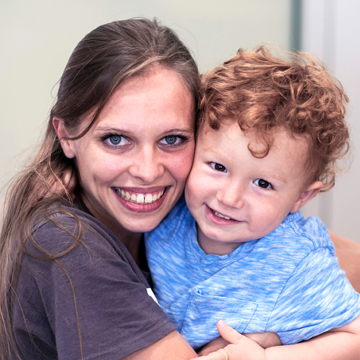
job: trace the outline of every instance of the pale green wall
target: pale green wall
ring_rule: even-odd
[[[256,0],[70,0],[0,0],[0,191],[0,200],[4,193],[5,184],[9,179],[34,152],[34,144],[39,139],[56,92],[56,86],[70,53],[79,40],[96,26],[111,21],[136,16],[157,17],[165,24],[175,29],[192,50],[201,70],[206,71],[235,53],[239,47],[251,48],[261,43],[274,41],[287,48],[297,39],[290,36],[291,3],[303,3],[302,50],[313,52],[321,56],[343,83],[350,96],[349,119],[352,128],[354,161],[350,172],[338,181],[338,185],[326,196],[322,195],[311,201],[304,211],[307,215],[319,215],[331,229],[360,243],[360,223],[357,209],[360,199],[360,192],[357,188],[360,181],[360,162],[358,152],[360,144],[359,111],[359,91],[360,75],[358,70],[360,58],[357,36],[360,30],[360,23],[356,19],[359,8],[358,0]]]
[[[0,185],[3,189],[5,182],[18,170],[25,158],[34,155],[34,143],[39,139],[50,108],[56,93],[56,86],[71,51],[82,37],[98,25],[115,20],[136,16],[157,17],[165,24],[177,30],[181,37],[193,51],[202,71],[207,70],[234,54],[239,47],[253,47],[264,41],[274,41],[287,48],[289,43],[289,0],[133,0],[129,1],[99,0],[60,0],[18,0],[8,1],[2,0],[0,7],[0,43],[1,55],[0,77],[1,81],[0,92]]]

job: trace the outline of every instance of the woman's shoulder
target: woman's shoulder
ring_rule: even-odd
[[[89,272],[96,276],[102,277],[109,273],[116,271],[119,275],[135,282],[147,283],[131,255],[123,243],[103,224],[90,214],[75,206],[61,206],[50,207],[33,228],[32,235],[26,242],[24,263],[35,273],[42,273],[46,267],[51,272],[56,267],[59,260],[69,273],[73,271],[86,277]],[[56,261],[42,261],[52,259]]]
[[[124,252],[123,245],[107,227],[91,215],[78,206],[53,205],[47,209],[42,215],[38,217],[32,229],[31,235],[32,241],[27,241],[27,249],[37,256],[45,252],[53,255],[62,253],[70,248],[80,242],[89,247],[115,247],[117,251]]]
[[[74,224],[85,223],[91,226],[100,227],[106,228],[102,223],[98,221],[88,212],[80,204],[68,205],[58,204],[54,204],[43,210],[41,214],[36,217],[36,220],[31,233],[35,233],[41,228],[46,227],[50,228],[68,225],[69,226],[73,226]]]

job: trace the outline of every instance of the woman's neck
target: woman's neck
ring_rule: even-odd
[[[140,259],[139,252],[140,244],[142,237],[142,233],[133,233],[126,231],[127,232],[122,231],[120,234],[116,234],[117,236],[120,240],[125,246],[128,250],[133,258],[137,264],[138,265],[140,265]]]
[[[140,263],[140,258],[139,253],[140,243],[143,235],[141,232],[139,233],[132,232],[124,228],[118,224],[117,225],[119,226],[110,226],[116,224],[106,224],[107,226],[125,246],[126,247],[137,264],[138,266]]]
[[[82,196],[81,199],[85,208],[89,213],[100,221],[113,232],[118,239],[123,243],[130,253],[135,261],[139,266],[140,260],[139,251],[141,239],[143,234],[140,232],[134,232],[130,231],[125,228],[118,222],[114,219],[110,217],[104,217],[102,213],[96,213],[96,207],[91,206],[91,204],[85,196]]]

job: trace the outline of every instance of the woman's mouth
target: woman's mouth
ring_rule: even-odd
[[[151,204],[155,202],[161,198],[164,195],[166,188],[163,188],[162,190],[152,193],[139,193],[125,190],[118,188],[114,188],[115,192],[123,199],[130,202],[137,204]]]

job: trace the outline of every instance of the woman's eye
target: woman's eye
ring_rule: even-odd
[[[124,137],[120,135],[110,135],[105,138],[105,142],[106,141],[108,145],[113,146],[122,146],[127,144],[128,142],[128,140]]]
[[[179,145],[184,139],[179,136],[171,135],[169,136],[167,136],[160,140],[160,143],[164,145]]]
[[[213,168],[218,171],[225,172],[227,172],[227,169],[225,168],[226,167],[218,163],[212,162],[210,164],[212,168]]]
[[[254,179],[254,184],[262,188],[267,189],[271,189],[273,188],[271,184],[267,181],[263,179],[256,179],[255,181]]]

